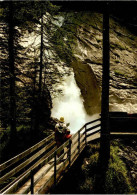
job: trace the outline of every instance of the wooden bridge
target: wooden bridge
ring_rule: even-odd
[[[57,183],[61,180],[65,172],[69,171],[70,168],[88,143],[100,137],[101,125],[101,118],[97,118],[97,119],[87,123],[78,131],[72,136],[71,140],[66,141],[63,145],[58,148],[56,146],[54,132],[48,137],[44,139],[35,145],[4,163],[0,165],[0,183],[1,185],[0,194],[37,194],[48,193],[52,187],[56,187]],[[131,116],[132,117],[127,116],[121,119],[121,118],[114,116],[113,118],[114,113],[110,118],[110,126],[113,131],[109,134],[114,137],[133,136],[137,136],[136,127],[137,121],[137,117]],[[122,125],[127,123],[125,122],[132,124],[133,122],[132,132],[127,128],[125,133]],[[58,158],[58,155],[63,149],[64,153]],[[122,122],[123,121],[120,125],[119,120],[120,118]]]
[[[100,137],[100,118],[85,124],[81,129],[72,136],[71,140],[66,141],[63,145],[58,148],[57,149],[54,136],[54,132],[49,136],[30,148],[18,155],[4,163],[0,165],[0,169],[1,175],[0,181],[2,188],[0,191],[1,194],[37,194],[48,193],[51,187],[55,187],[62,177],[65,172],[69,170],[69,169],[78,157],[85,147],[87,143],[95,139]],[[64,149],[64,153],[58,158],[58,154]]]

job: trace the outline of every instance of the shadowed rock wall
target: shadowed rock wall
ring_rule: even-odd
[[[76,60],[70,65],[72,65],[74,72],[76,82],[81,91],[81,95],[82,95],[84,101],[83,103],[86,111],[88,115],[93,115],[91,114],[99,113],[100,111],[100,95],[101,97],[100,89],[99,85],[98,85],[96,77],[93,71],[89,65],[80,61]]]

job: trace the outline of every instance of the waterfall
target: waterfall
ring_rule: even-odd
[[[59,96],[53,99],[53,107],[51,113],[52,113],[52,117],[58,118],[59,119],[62,115],[64,118],[66,123],[70,123],[70,127],[71,133],[74,133],[82,127],[86,122],[91,120],[93,116],[90,116],[86,114],[83,103],[83,97],[82,99],[80,90],[77,85],[74,78],[74,74],[73,73],[69,76],[64,78],[64,81],[58,86],[63,92],[63,94],[59,94]]]

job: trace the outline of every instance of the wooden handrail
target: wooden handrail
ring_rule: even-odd
[[[80,129],[78,132],[78,153],[80,153]]]
[[[89,134],[87,134],[87,138],[88,137],[97,133],[101,131],[101,129],[100,129],[98,130],[97,130]]]
[[[94,123],[101,120],[101,118],[99,118],[97,119],[92,121],[85,124],[86,127],[88,125]]]
[[[17,173],[30,163],[33,161],[44,152],[54,145],[55,145],[55,141],[51,143],[46,146],[32,156],[16,167],[10,171],[2,177],[0,178],[0,182],[4,181],[5,180],[10,177],[11,177]]]
[[[79,129],[80,133],[85,127],[85,125],[84,125]]]
[[[74,143],[73,141],[71,145],[72,147],[78,143],[78,141],[76,139]]]
[[[96,125],[86,130],[86,132],[88,132],[95,129],[96,128],[100,127],[101,125],[102,124],[97,124],[99,125]]]
[[[72,141],[78,134],[78,132],[76,132],[72,137]]]
[[[28,172],[27,171],[25,175],[24,175],[17,181],[11,186],[6,190],[2,193],[5,194],[10,194],[15,192],[12,190],[17,189],[19,188],[17,187],[21,184],[19,183],[25,183],[22,181],[25,181],[30,178],[30,175],[31,171]],[[44,158],[44,164],[48,163],[54,156],[54,152],[47,157],[46,158],[45,160]],[[35,168],[31,169],[34,171],[35,173],[35,171],[38,167],[40,164],[38,164]]]
[[[30,188],[31,194],[34,194],[34,174],[32,170],[31,173],[31,187]]]
[[[18,190],[18,189],[25,181],[32,178],[31,190],[33,193],[33,189],[38,182],[54,167],[54,173],[50,178],[50,179],[54,178],[54,184],[56,185],[57,180],[57,176],[60,169],[63,169],[67,164],[68,169],[72,163],[73,164],[75,160],[79,155],[84,148],[85,147],[87,138],[92,135],[100,131],[100,129],[93,132],[94,129],[101,126],[101,124],[94,125],[93,127],[87,128],[87,125],[89,125],[98,121],[100,121],[100,118],[99,118],[95,120],[87,123],[77,132],[73,135],[72,136],[71,141],[72,139],[72,144],[70,144],[70,140],[68,140],[58,148],[53,150],[49,151],[49,155],[45,159],[42,157],[43,160],[39,159],[32,167],[30,171],[30,168],[22,177],[6,190],[2,192],[5,194],[13,193]],[[39,154],[43,154],[48,147],[54,145],[54,142],[50,143],[42,148],[40,148],[43,144],[50,140],[54,137],[54,132],[53,134],[49,136],[50,137],[44,139],[40,142],[27,150],[24,152],[18,155],[12,159],[1,165],[0,166],[1,169],[5,169],[14,163],[18,161],[19,155],[22,159],[23,158],[27,155],[29,151],[31,152],[35,151],[35,150],[37,146],[41,149],[38,151],[36,149],[36,153],[34,154],[22,163],[1,178],[0,177],[0,181],[3,181],[10,176],[14,175],[14,173],[18,173],[15,171],[20,171],[24,166],[31,162],[30,160],[33,160],[37,158]],[[33,179],[32,177],[32,173],[34,173],[40,168],[49,162],[50,162],[51,159],[54,159],[54,163],[53,163],[41,174],[35,179],[34,180],[34,175],[33,174]],[[57,169],[57,162],[61,159],[67,154],[65,153],[69,153],[69,154],[63,163]],[[58,161],[56,157],[59,152],[65,148],[66,147],[67,147],[67,151],[60,156]],[[38,190],[37,192],[41,192],[41,191],[48,182],[47,180]],[[28,193],[30,190],[30,186],[26,186],[28,187],[23,190],[24,193]],[[74,151],[71,152],[71,147]],[[73,148],[75,146],[76,144],[76,148]]]
[[[2,164],[0,165],[0,169],[1,171],[9,167],[15,163],[19,160],[20,160],[25,157],[29,154],[35,150],[40,147],[48,141],[54,137],[54,133],[52,133],[52,134],[41,141],[30,148],[28,149],[16,156],[11,159],[10,159]]]

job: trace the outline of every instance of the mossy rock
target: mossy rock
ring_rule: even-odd
[[[119,70],[114,70],[115,75],[120,76],[125,76],[125,73],[123,71]]]

